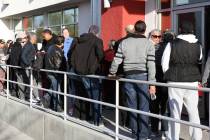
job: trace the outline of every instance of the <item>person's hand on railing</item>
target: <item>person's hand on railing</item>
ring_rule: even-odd
[[[108,74],[108,78],[111,79],[116,80],[120,78],[115,74],[110,74],[112,73]]]

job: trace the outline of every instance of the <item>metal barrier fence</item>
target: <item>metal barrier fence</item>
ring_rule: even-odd
[[[210,127],[208,126],[198,124],[172,118],[164,116],[138,110],[122,106],[119,105],[119,82],[124,82],[137,83],[151,85],[177,88],[195,90],[206,92],[210,93],[210,88],[203,88],[188,86],[184,86],[173,84],[162,83],[146,81],[127,79],[124,78],[114,79],[103,76],[91,75],[78,75],[74,73],[69,72],[57,71],[42,69],[40,71],[44,72],[60,74],[63,74],[64,78],[64,92],[54,91],[49,89],[43,88],[41,88],[33,86],[33,75],[32,73],[33,69],[29,68],[26,69],[30,70],[30,85],[10,80],[9,81],[10,74],[9,72],[11,68],[22,69],[21,67],[9,65],[0,65],[1,66],[5,66],[6,68],[6,74],[7,78],[5,79],[0,78],[0,80],[5,80],[7,83],[6,98],[14,100],[28,105],[32,108],[37,108],[45,111],[52,114],[63,117],[64,121],[68,120],[81,125],[109,135],[115,137],[116,140],[123,139],[129,139],[131,138],[119,134],[119,110],[120,110],[137,113],[137,114],[146,115],[152,117],[174,122],[202,129],[208,131],[210,135]],[[83,121],[81,121],[72,117],[67,116],[67,99],[68,97],[77,99],[106,106],[113,108],[115,108],[115,132],[112,131],[107,129],[95,126]],[[114,80],[116,84],[116,99],[115,104],[108,103],[78,96],[69,94],[67,94],[67,77],[69,76],[74,76],[81,77],[94,78],[104,80]],[[64,113],[59,113],[43,107],[36,105],[32,103],[33,94],[32,96],[33,89],[36,89],[49,92],[55,93],[59,95],[63,95],[64,97]],[[22,85],[28,87],[30,87],[30,101],[29,103],[25,101],[18,99],[9,95],[9,83],[12,83]],[[210,121],[210,116],[209,118],[209,123]]]

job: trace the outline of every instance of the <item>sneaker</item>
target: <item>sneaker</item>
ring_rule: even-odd
[[[167,140],[167,133],[169,132],[165,131],[162,131],[162,134],[161,139],[163,140]]]

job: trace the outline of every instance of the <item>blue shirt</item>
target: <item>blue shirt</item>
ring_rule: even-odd
[[[67,61],[67,58],[68,60],[67,54],[70,48],[73,41],[73,38],[71,37],[69,37],[65,39],[64,44],[64,55]]]

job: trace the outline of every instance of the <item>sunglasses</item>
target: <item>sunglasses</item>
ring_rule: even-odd
[[[19,43],[23,44],[27,43],[25,42],[27,41],[23,42],[25,41]]]
[[[5,42],[0,42],[0,44],[5,44]]]
[[[153,38],[159,38],[159,39],[163,36],[159,35],[152,35]]]

